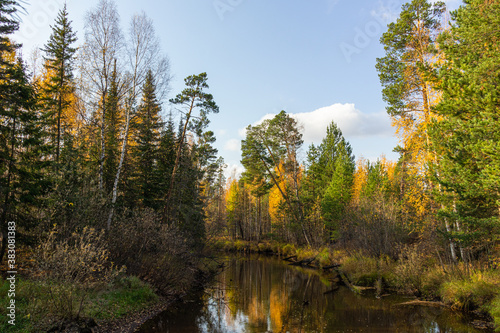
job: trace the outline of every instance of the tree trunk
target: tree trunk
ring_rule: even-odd
[[[130,120],[131,116],[130,113],[131,106],[128,106],[126,113],[126,125],[124,135],[121,152],[120,159],[115,178],[114,183],[112,195],[111,208],[108,218],[107,225],[107,229],[109,233],[111,226],[112,221],[114,214],[115,206],[117,199],[117,195],[120,177],[121,172],[122,170],[127,148],[128,139],[130,124]]]
[[[175,176],[179,166],[181,153],[182,153],[182,149],[184,142],[191,115],[194,108],[195,102],[195,97],[192,97],[191,103],[188,114],[187,114],[185,123],[184,125],[182,134],[180,139],[179,139],[177,152],[173,170],[171,175],[171,179],[168,191],[165,200],[163,214],[163,221],[166,222],[169,220],[169,204],[171,197],[175,180]]]

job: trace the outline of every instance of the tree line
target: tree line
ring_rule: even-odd
[[[355,160],[351,147],[335,123],[329,125],[325,137],[320,144],[308,147],[306,161],[300,161],[297,155],[303,144],[300,124],[284,111],[258,125],[248,127],[242,145],[242,163],[245,169],[240,179],[230,179],[225,189],[225,198],[215,200],[211,211],[225,202],[225,215],[207,220],[214,233],[224,230],[233,239],[255,240],[270,239],[315,247],[331,244],[368,251],[372,255],[389,255],[397,258],[402,246],[418,243],[428,253],[437,253],[441,261],[469,263],[490,256],[498,244],[499,224],[499,109],[498,80],[500,2],[487,0],[468,0],[449,17],[444,3],[424,0],[414,0],[403,5],[398,19],[390,24],[380,40],[386,55],[378,59],[376,66],[383,89],[382,95],[400,143],[394,150],[400,154],[399,161],[392,162],[382,157],[377,161]]]
[[[104,229],[116,262],[141,269],[141,259],[134,261],[132,257],[144,251],[144,260],[154,253],[161,253],[163,247],[158,243],[145,252],[146,244],[163,232],[186,244],[177,248],[187,253],[202,246],[205,238],[204,212],[205,188],[214,181],[223,161],[217,158],[214,133],[208,129],[211,114],[220,111],[209,90],[207,73],[189,76],[185,80],[185,88],[168,102],[174,112],[165,112],[166,98],[170,91],[171,72],[168,58],[161,48],[152,20],[143,13],[132,16],[126,30],[122,30],[119,13],[113,0],[102,0],[86,13],[83,41],[79,43],[66,7],[59,12],[49,39],[29,68],[22,58],[21,45],[15,44],[11,35],[20,27],[15,14],[22,6],[15,0],[1,0],[0,5],[0,167],[0,225],[3,238],[0,259],[5,254],[8,221],[17,221],[18,243],[36,247],[55,231],[59,239],[66,239],[86,228]],[[136,237],[128,241],[128,250],[121,242],[132,234]]]

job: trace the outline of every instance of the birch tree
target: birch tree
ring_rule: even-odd
[[[100,136],[100,146],[98,162],[99,167],[98,178],[99,191],[103,191],[104,183],[104,164],[106,153],[105,145],[106,135],[106,102],[112,76],[115,59],[119,57],[122,46],[122,32],[119,25],[120,20],[115,3],[111,0],[100,0],[96,7],[88,12],[85,19],[85,40],[82,50],[81,56],[82,66],[81,71],[87,83],[91,100],[89,102],[93,114],[99,118]]]
[[[143,13],[134,16],[131,21],[129,31],[129,36],[125,47],[128,61],[126,77],[127,81],[125,101],[125,124],[118,167],[116,173],[112,192],[111,207],[107,223],[108,230],[110,230],[118,194],[119,185],[125,158],[128,148],[131,124],[136,118],[138,102],[141,97],[141,87],[144,86],[150,73],[150,80],[155,83],[156,89],[156,97],[160,105],[168,92],[170,79],[170,65],[167,57],[163,53],[152,21]]]

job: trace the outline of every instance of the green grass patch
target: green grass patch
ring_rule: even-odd
[[[4,333],[15,332],[38,332],[45,331],[54,325],[59,319],[58,309],[62,306],[68,306],[79,307],[84,292],[73,286],[59,285],[54,283],[19,279],[16,284],[16,315],[15,326],[8,323],[7,308],[10,301],[8,295],[9,283],[3,279],[0,283],[0,332]],[[91,318],[98,320],[107,320],[118,319],[154,304],[159,300],[151,286],[141,281],[136,277],[124,277],[99,290],[90,290],[85,293],[84,303],[80,317]]]
[[[119,279],[111,285],[109,289],[102,292],[94,292],[90,299],[88,310],[86,312],[86,316],[99,320],[117,319],[122,318],[128,314],[133,313],[158,302],[158,297],[150,285],[143,282],[137,277],[132,276]]]
[[[442,284],[440,291],[441,297],[446,303],[451,304],[453,308],[464,310],[471,310],[480,309],[486,312],[492,311],[492,302],[498,297],[500,290],[500,276],[498,272],[478,272],[473,274],[469,277],[452,279]]]

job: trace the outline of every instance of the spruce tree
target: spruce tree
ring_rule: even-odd
[[[351,146],[344,138],[342,132],[333,121],[327,128],[327,134],[318,148],[313,147],[310,153],[311,163],[308,174],[308,178],[314,179],[313,183],[315,184],[318,195],[321,199],[321,206],[322,214],[326,229],[328,230],[330,239],[334,238],[338,229],[338,223],[342,216],[351,198],[351,191],[355,168],[355,162]]]
[[[14,43],[7,37],[19,29],[19,22],[16,20],[15,15],[17,11],[18,5],[17,1],[13,0],[0,0],[0,70],[0,80],[5,80],[6,78],[7,70],[14,65],[14,62],[5,55],[13,52],[21,46]]]
[[[116,171],[117,170],[120,156],[120,127],[123,121],[123,115],[120,108],[119,81],[115,62],[113,72],[111,76],[110,88],[106,97],[106,109],[107,111],[105,115],[105,150],[107,153],[104,160],[104,182],[105,188],[108,193],[111,193],[114,184]]]
[[[47,44],[43,50],[45,53],[45,64],[46,72],[50,75],[46,83],[42,88],[42,93],[44,97],[44,102],[47,114],[54,129],[55,160],[59,161],[61,142],[63,135],[63,124],[64,110],[71,106],[71,101],[67,98],[73,91],[73,65],[76,49],[71,45],[77,41],[76,34],[72,29],[71,22],[68,18],[66,3],[63,8],[58,14],[55,24],[52,28],[52,33]]]
[[[157,196],[159,181],[158,163],[159,159],[159,151],[161,139],[161,132],[164,125],[160,116],[161,108],[156,96],[156,88],[152,71],[149,71],[144,84],[142,101],[138,109],[136,116],[136,145],[134,148],[134,153],[137,164],[137,178],[140,200],[143,206],[157,208]]]
[[[40,115],[36,107],[36,101],[34,89],[29,83],[24,64],[20,58],[16,63],[8,69],[8,80],[0,81],[0,117],[1,121],[0,140],[0,227],[5,241],[8,221],[17,221],[19,227],[26,231],[33,226],[33,222],[37,218],[30,214],[40,203],[40,197],[44,194],[48,187],[45,181],[45,164],[44,157],[47,153],[45,149],[45,136],[42,130]],[[6,249],[6,242],[2,242],[2,247],[0,251],[0,262]]]

